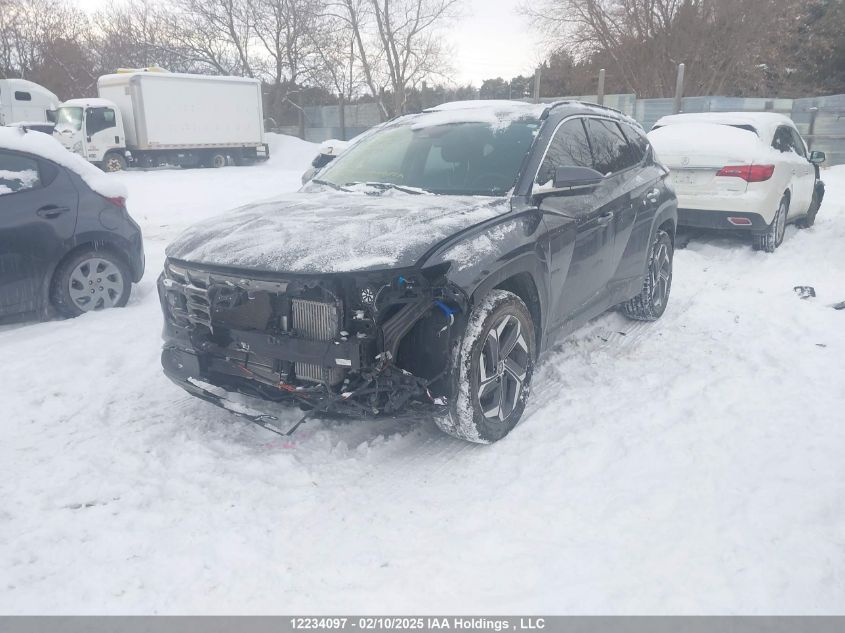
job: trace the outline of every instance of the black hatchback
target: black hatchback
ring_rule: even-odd
[[[616,308],[631,319],[656,320],[665,311],[670,293],[677,206],[673,190],[665,183],[669,171],[658,162],[640,125],[609,108],[571,101],[545,105],[508,102],[452,103],[425,112],[397,118],[355,141],[299,191],[249,205],[192,227],[171,245],[159,287],[165,321],[162,363],[168,376],[187,391],[284,433],[264,401],[297,404],[312,414],[393,415],[421,407],[432,408],[437,426],[453,436],[476,442],[496,442],[513,428],[523,413],[536,358],[559,338],[607,309]],[[240,397],[257,396],[248,408]]]
[[[126,305],[131,291],[131,283],[140,281],[144,270],[144,254],[140,228],[127,212],[125,195],[112,182],[95,189],[89,183],[107,177],[78,157],[71,154],[46,134],[0,127],[0,319],[31,313],[48,316],[51,307],[64,316],[72,317],[90,311]]]

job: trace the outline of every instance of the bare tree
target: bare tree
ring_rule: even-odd
[[[408,87],[414,87],[425,78],[442,73],[447,65],[443,54],[444,48],[443,38],[440,30],[446,20],[452,16],[458,0],[370,0],[377,29],[377,40],[380,44],[393,95],[393,113],[398,114],[404,113]]]
[[[542,0],[525,6],[523,10],[546,37],[552,48],[561,48],[581,62],[590,58],[606,60],[627,90],[644,97],[671,95],[676,64],[686,62],[688,93],[711,94],[720,92],[728,86],[746,85],[751,90],[763,64],[780,63],[777,52],[794,21],[798,4],[787,0]]]
[[[252,6],[252,0],[177,0],[175,7],[168,12],[169,38],[186,57],[187,62],[206,66],[219,74],[232,74],[252,77],[256,76],[253,66],[255,61],[250,52],[253,41],[255,12]]]

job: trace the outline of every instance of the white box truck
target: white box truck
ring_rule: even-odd
[[[230,161],[236,164],[250,164],[270,157],[264,134],[261,82],[257,79],[140,71],[105,75],[98,79],[98,98],[65,101],[58,110],[55,135],[66,147],[107,171],[119,171],[127,166],[152,167],[166,164],[187,167],[205,166],[222,167]]]
[[[54,93],[35,83],[21,79],[0,79],[0,126],[20,125],[49,133],[52,129],[52,125],[60,100]]]

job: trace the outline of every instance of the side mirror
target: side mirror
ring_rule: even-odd
[[[809,162],[817,165],[822,163],[826,161],[826,156],[824,152],[820,151],[811,151],[809,158]]]
[[[599,184],[604,180],[604,176],[595,169],[577,166],[556,167],[551,184],[535,185],[533,189],[533,195],[557,194],[571,194],[586,193]]]

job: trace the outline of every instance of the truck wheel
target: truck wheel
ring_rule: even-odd
[[[127,163],[124,156],[116,152],[106,153],[102,166],[103,171],[108,172],[118,172],[126,169]]]
[[[227,158],[225,154],[221,153],[212,153],[207,159],[205,163],[207,167],[217,168],[221,168],[227,165]]]
[[[451,373],[452,396],[449,412],[435,419],[438,427],[449,435],[475,443],[490,443],[500,440],[514,428],[523,413],[529,391],[535,356],[535,336],[533,323],[529,310],[517,295],[503,290],[493,290],[471,311],[465,333],[456,354]]]
[[[59,313],[67,317],[75,317],[90,311],[126,306],[131,290],[131,273],[123,258],[108,250],[89,249],[71,255],[61,262],[55,271],[51,286],[50,298],[52,303]]]

